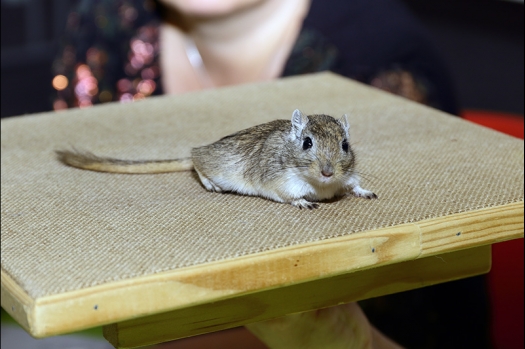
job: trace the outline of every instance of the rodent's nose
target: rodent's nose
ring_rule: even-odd
[[[322,165],[322,170],[321,172],[324,177],[331,177],[334,173],[334,169],[331,163],[326,163],[323,167]]]

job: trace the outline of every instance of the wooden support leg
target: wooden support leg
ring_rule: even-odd
[[[117,348],[133,348],[225,329],[278,317],[295,312],[301,312],[404,291],[481,274],[489,272],[491,263],[491,245],[478,247],[355,272],[245,295],[237,297],[122,322],[104,326],[104,337]]]

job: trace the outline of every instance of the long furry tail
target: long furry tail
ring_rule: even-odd
[[[191,158],[186,158],[166,160],[141,160],[133,161],[104,157],[100,157],[88,152],[71,151],[65,150],[55,151],[59,161],[66,165],[81,169],[101,172],[135,174],[150,174],[172,172],[187,171],[193,169],[193,163]]]

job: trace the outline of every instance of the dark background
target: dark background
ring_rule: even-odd
[[[404,0],[429,31],[451,70],[461,108],[507,112],[524,114],[524,72],[523,19],[524,15],[523,2],[498,0]],[[1,117],[52,110],[51,64],[56,52],[58,42],[64,28],[68,10],[79,0],[1,0]]]

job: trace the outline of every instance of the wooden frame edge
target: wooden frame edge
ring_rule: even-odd
[[[219,301],[247,294],[333,276],[488,244],[523,237],[523,202],[511,204],[451,215],[444,217],[375,230],[356,233],[340,237],[258,253],[233,259],[204,264],[106,284],[40,298],[26,304],[24,316],[13,315],[34,337],[46,337],[170,311],[206,303]],[[25,294],[16,283],[4,290],[4,273],[2,273],[2,294]],[[268,277],[268,270],[281,272],[270,273],[273,277]],[[456,235],[459,228],[463,234]]]
[[[32,316],[34,304],[33,300],[2,268],[1,273],[1,307],[27,331],[31,333],[32,325]]]
[[[329,239],[324,241],[289,247],[207,264],[126,280],[119,281],[57,295],[40,298],[35,301],[36,313],[35,323],[42,326],[31,328],[33,336],[44,337],[80,330],[94,326],[105,325],[124,320],[235,297],[240,295],[316,279],[416,258],[420,254],[419,241],[419,231],[415,225],[407,224],[394,227]],[[273,279],[268,277],[268,270],[287,270],[287,273],[275,274]],[[67,310],[75,307],[74,313]]]
[[[422,221],[417,224],[421,230],[421,257],[434,255],[482,245],[490,241],[490,244],[520,238],[524,236],[524,201],[456,214],[437,219],[431,219]]]
[[[476,247],[408,261],[393,265],[392,264],[288,286],[277,289],[266,290],[216,302],[204,304],[108,325],[103,327],[103,335],[115,348],[124,349],[135,348],[245,325],[249,323],[263,321],[292,313],[302,312],[375,297],[401,292],[486,273],[491,269],[491,245]]]

